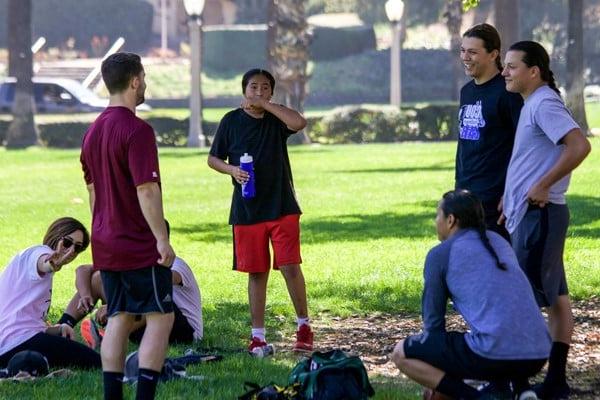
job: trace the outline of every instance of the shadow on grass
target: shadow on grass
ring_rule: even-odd
[[[596,238],[600,237],[600,198],[577,195],[567,195],[567,201],[570,211],[570,220],[569,233],[574,236],[583,237]]]
[[[391,168],[366,169],[350,170],[346,170],[334,171],[337,173],[397,173],[420,172],[425,172],[429,171],[433,172],[440,171],[454,171],[454,166],[445,164],[435,164],[437,165],[423,166],[397,167]]]
[[[321,282],[314,282],[308,287],[309,297],[309,301],[314,304],[317,310],[319,302],[328,299],[337,299],[336,304],[341,302],[340,306],[354,312],[361,313],[378,312],[394,314],[401,313],[405,313],[419,315],[420,311],[422,285],[417,285],[414,281],[403,285],[402,282],[389,282],[384,286],[377,286],[365,284],[351,284],[343,282],[319,281]],[[321,309],[319,311],[323,312],[330,311]],[[344,306],[344,302],[347,302],[348,306]]]
[[[171,229],[178,234],[185,235],[189,240],[211,243],[226,241],[231,241],[232,237],[232,227],[225,222],[221,223],[208,223],[200,224],[180,225],[176,227],[172,227]]]
[[[386,212],[378,214],[349,214],[332,216],[315,219],[303,219],[301,223],[302,243],[321,243],[347,241],[366,241],[384,238],[417,238],[430,237],[435,234],[433,222],[435,215],[435,201],[421,203],[427,211],[416,213],[408,213],[404,214],[392,212]],[[171,229],[179,235],[185,235],[189,240],[211,243],[226,241],[230,241],[232,237],[231,227],[223,223],[206,223],[198,224],[180,225]]]
[[[308,243],[318,243],[338,241],[366,241],[384,238],[417,238],[430,237],[435,234],[433,222],[435,215],[435,202],[427,202],[427,211],[413,213],[386,212],[378,214],[347,214],[308,220],[303,221],[301,225],[302,235],[302,241]]]

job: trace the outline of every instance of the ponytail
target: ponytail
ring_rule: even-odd
[[[556,92],[559,96],[561,95],[560,91],[557,86],[555,81],[554,74],[550,69],[548,69],[548,73],[546,74],[547,76],[542,75],[542,79],[547,82],[548,86]]]
[[[477,230],[480,238],[484,246],[489,252],[495,260],[497,268],[503,270],[507,269],[505,264],[501,262],[497,254],[488,239],[486,232],[486,228],[483,223]]]

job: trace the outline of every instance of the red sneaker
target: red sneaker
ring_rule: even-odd
[[[311,352],[313,349],[313,333],[309,325],[303,323],[300,327],[296,333],[297,338],[293,350],[297,352]]]
[[[80,327],[80,332],[82,337],[89,347],[97,351],[101,348],[100,347],[104,333],[104,330],[98,327],[94,320],[90,319],[86,319],[81,322]]]
[[[275,350],[273,346],[260,339],[256,337],[253,337],[251,342],[248,347],[248,350],[251,355],[261,358],[274,354]]]

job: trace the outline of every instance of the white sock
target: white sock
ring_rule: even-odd
[[[251,333],[251,334],[253,338],[255,337],[264,342],[265,341],[265,337],[266,331],[264,327],[262,328],[252,328]]]
[[[302,317],[297,317],[297,325],[298,329],[303,325],[311,326],[310,325],[310,321],[309,317],[300,318]]]

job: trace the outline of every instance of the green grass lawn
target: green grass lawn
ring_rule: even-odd
[[[428,250],[437,243],[433,222],[436,203],[442,193],[453,186],[455,143],[401,143],[403,144],[292,147],[290,153],[298,197],[304,213],[302,219],[303,267],[306,277],[312,319],[375,313],[410,314],[419,313],[423,260]],[[160,149],[166,215],[171,223],[174,248],[194,269],[203,294],[206,338],[201,345],[237,349],[246,346],[249,333],[245,275],[231,271],[231,229],[227,224],[231,192],[230,179],[206,167],[206,151],[185,149]],[[76,217],[89,226],[90,220],[86,194],[76,150],[33,149],[22,151],[0,150],[0,215],[3,243],[0,249],[0,268],[6,265],[13,255],[27,246],[40,243],[46,228],[53,219],[67,215]],[[571,292],[576,299],[586,298],[600,292],[600,205],[600,153],[595,149],[573,176],[569,197],[572,217],[565,256]],[[196,398],[232,399],[243,393],[243,381],[284,383],[291,368],[298,360],[289,352],[283,352],[272,358],[261,361],[239,353],[226,355],[225,361],[188,368],[189,374],[204,375],[206,380],[173,382],[159,386],[159,398],[180,399]],[[0,398],[22,399],[69,398],[101,399],[101,373],[78,372],[73,378],[28,384],[0,383]],[[294,314],[282,278],[274,272],[269,285],[267,312],[267,336],[274,341],[284,340],[291,346],[294,328]],[[74,290],[74,266],[91,260],[88,250],[55,277],[51,317],[57,319]],[[378,399],[419,399],[420,388],[401,379],[372,376]],[[172,348],[172,354],[181,353],[184,347]],[[600,146],[600,139],[593,139],[593,147]]]

